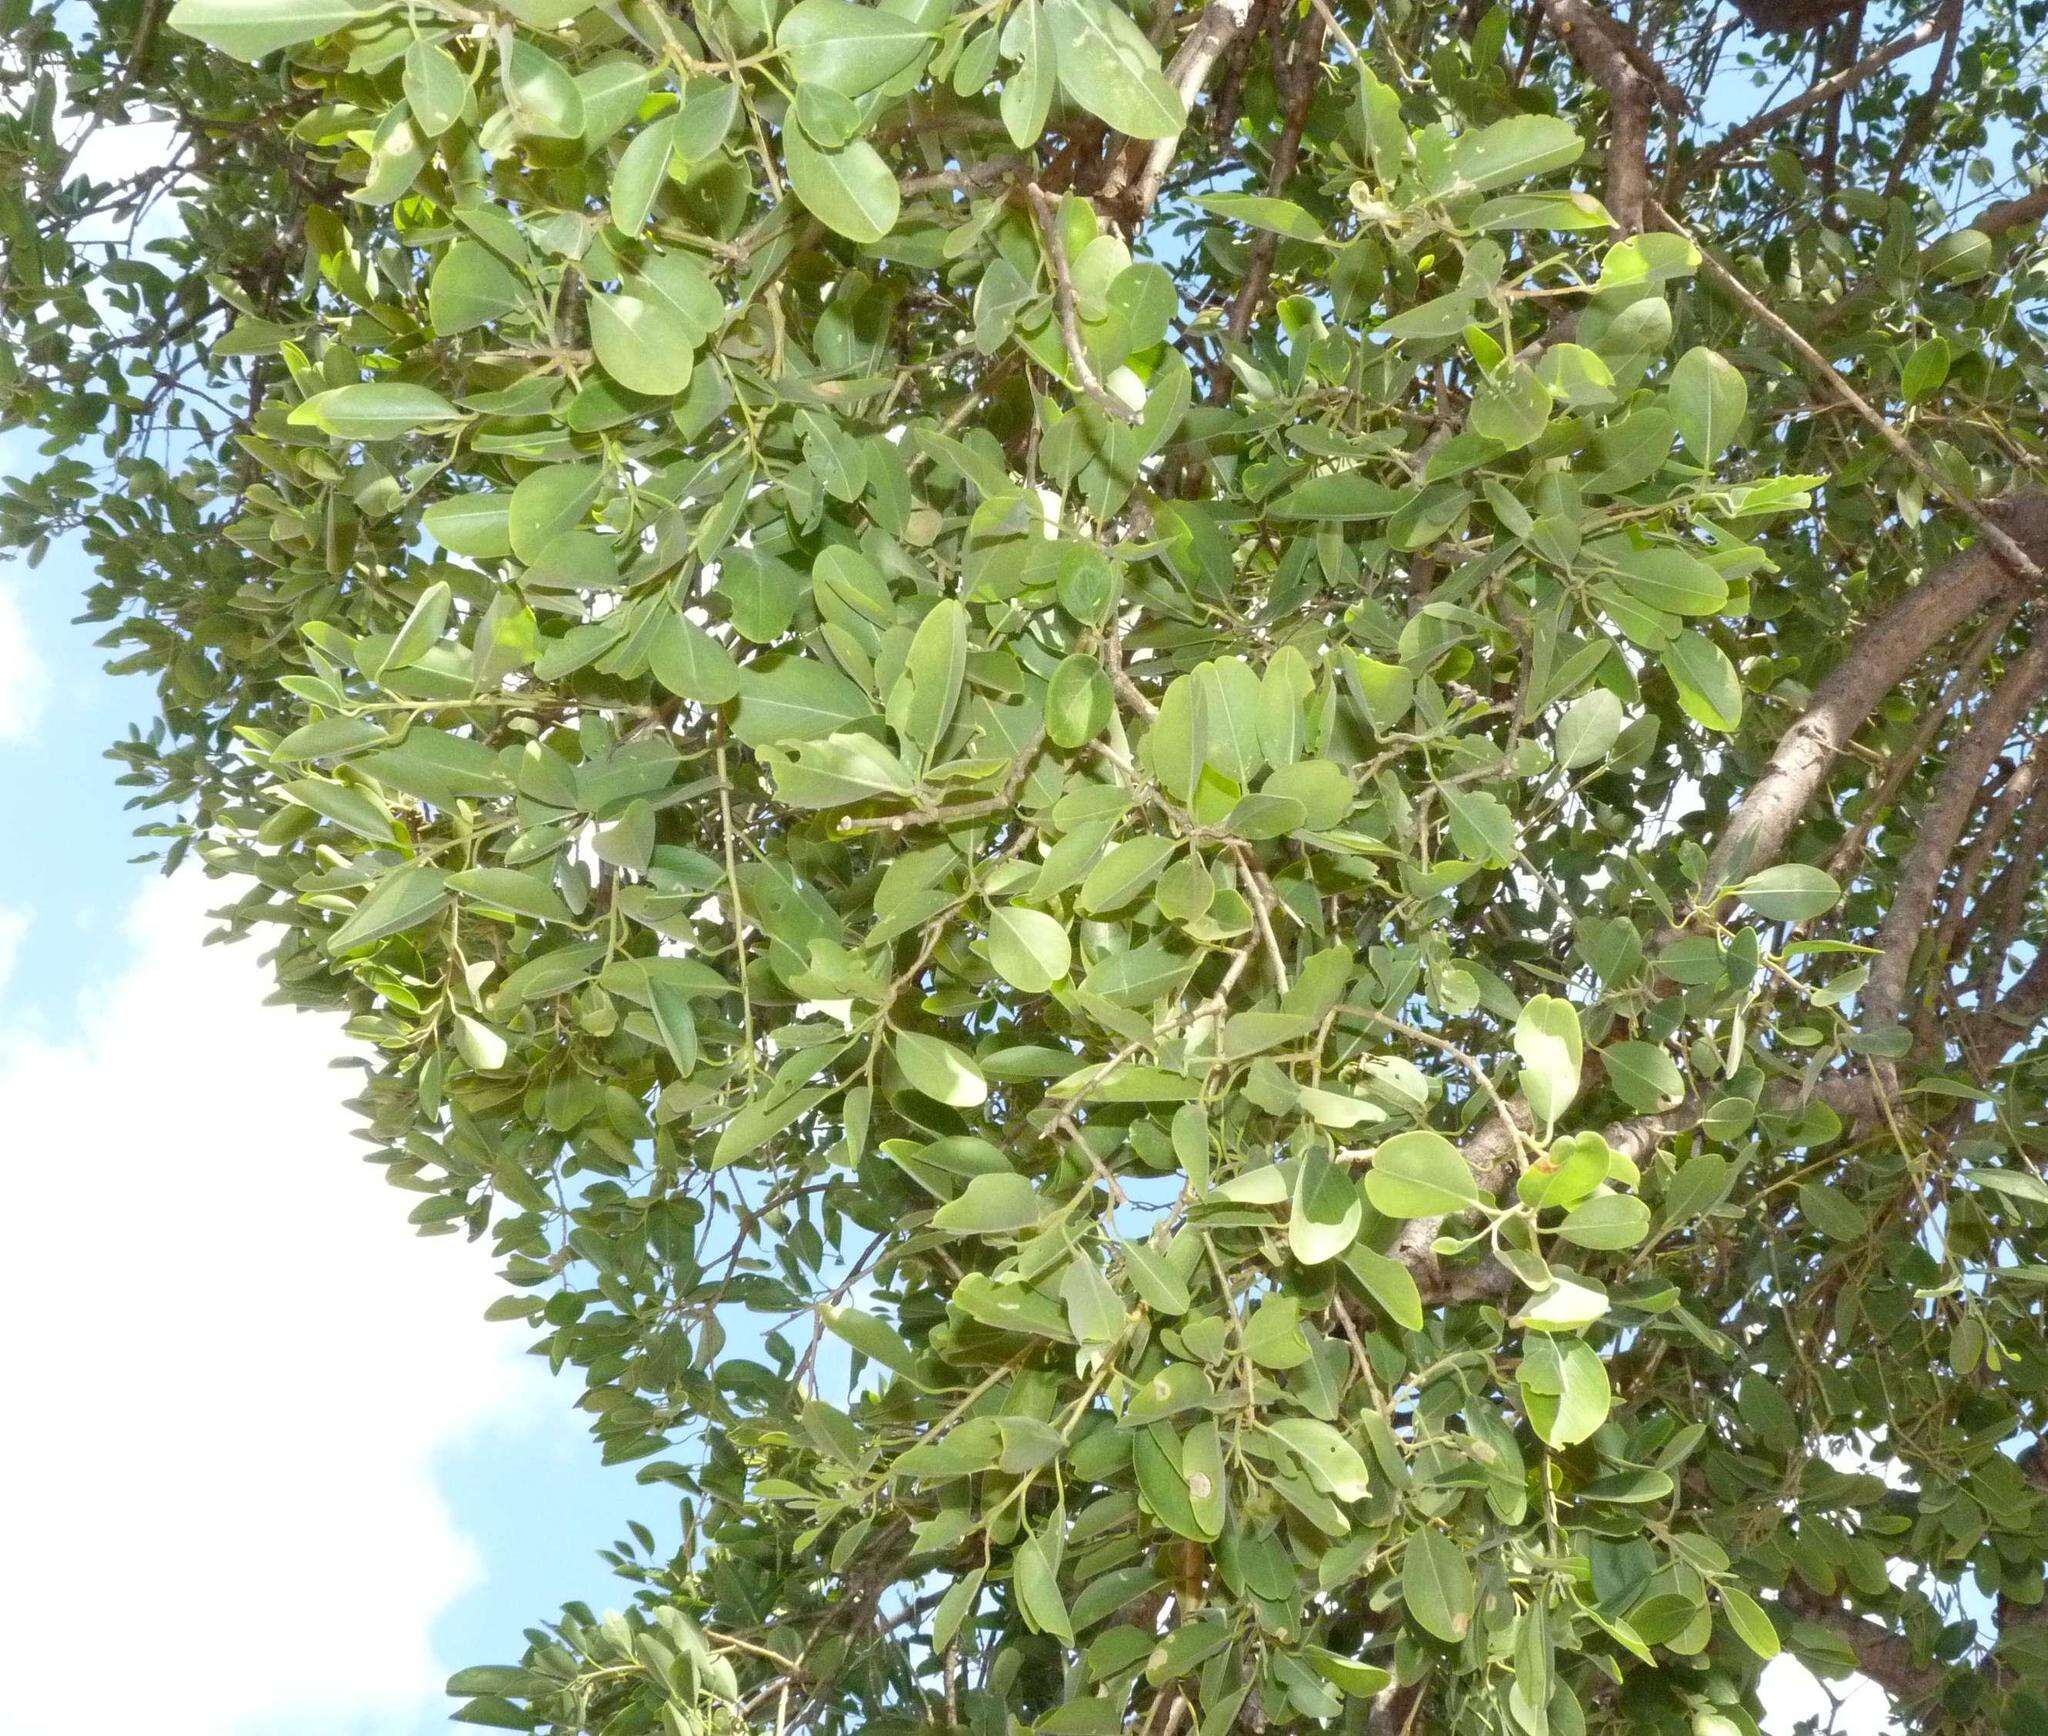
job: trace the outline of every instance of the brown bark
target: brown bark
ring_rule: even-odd
[[[1606,148],[1605,203],[1624,233],[1633,235],[1642,229],[1649,191],[1647,156],[1650,109],[1658,100],[1677,113],[1685,108],[1683,97],[1623,23],[1584,0],[1538,0],[1545,18],[1585,73],[1606,93],[1609,105],[1609,132]]]
[[[1805,711],[1780,739],[1766,767],[1729,819],[1709,859],[1707,882],[1710,888],[1776,863],[1799,822],[1824,785],[1835,760],[1879,704],[1931,650],[1982,607],[2012,593],[2016,583],[2009,569],[1980,545],[1973,544],[1854,636],[1841,662],[1816,687]],[[1991,504],[1987,508],[2037,561],[2048,556],[2048,494],[2024,494]]]
[[[2042,636],[2023,654],[1987,700],[1963,740],[1942,767],[1928,804],[1918,817],[1913,844],[1898,873],[1891,905],[1876,940],[1879,951],[1863,996],[1865,1030],[1887,1030],[1898,1018],[1904,1002],[1908,975],[1940,881],[1973,810],[1977,807],[1985,778],[2024,717],[2048,687],[2048,636]]]

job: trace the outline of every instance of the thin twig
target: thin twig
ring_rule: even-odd
[[[1083,395],[1113,416],[1126,423],[1136,421],[1138,412],[1105,389],[1088,358],[1081,330],[1069,261],[1059,227],[1057,211],[1049,195],[1035,181],[1020,184],[1038,227],[1052,280],[1056,313],[1068,359]]]
[[[1872,74],[1935,39],[1945,27],[1943,17],[1931,18],[1830,76],[1817,81],[1807,89],[1726,133],[1720,140],[1704,148],[1686,167],[1680,179],[1693,179],[1712,172],[1717,166],[1787,119],[1852,88]]]
[[[1960,491],[1846,381],[1827,359],[1787,322],[1749,289],[1719,255],[1654,200],[1650,208],[1664,228],[1695,243],[1707,271],[1745,310],[1775,333],[1822,383],[1828,386],[1895,451],[1922,480],[1947,500],[1975,527],[1981,537],[2014,576],[2038,588],[2045,576],[2034,560],[1974,499]]]

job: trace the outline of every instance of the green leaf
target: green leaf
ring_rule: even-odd
[[[1107,912],[1128,903],[1155,880],[1177,847],[1173,838],[1150,834],[1121,841],[1091,869],[1082,884],[1076,900],[1082,910],[1091,914]]]
[[[1254,194],[1218,193],[1198,195],[1193,203],[1214,215],[1293,239],[1321,243],[1327,239],[1319,224],[1303,209],[1289,200]]]
[[[1413,1275],[1403,1263],[1359,1244],[1355,1244],[1342,1255],[1344,1264],[1389,1321],[1410,1331],[1419,1331],[1424,1323],[1419,1289]]]
[[[1555,737],[1555,749],[1559,765],[1567,770],[1575,770],[1604,759],[1620,734],[1623,722],[1623,710],[1619,699],[1606,688],[1595,688],[1575,700],[1560,720]]]
[[[528,307],[527,287],[497,255],[479,242],[464,238],[453,241],[437,266],[428,286],[429,319],[437,335],[452,336],[505,321]]]
[[[720,705],[736,696],[742,686],[741,671],[728,650],[705,630],[679,611],[669,610],[662,619],[649,650],[650,667],[656,680],[671,694],[708,706]]]
[[[609,203],[612,224],[627,236],[638,236],[644,228],[673,160],[680,119],[673,113],[651,122],[628,144],[613,170]]]
[[[1006,981],[1024,993],[1044,993],[1066,978],[1071,967],[1072,947],[1066,929],[1057,919],[1041,911],[1012,905],[996,908],[990,913],[988,944],[991,964]]]
[[[1363,1500],[1370,1492],[1368,1469],[1363,1456],[1332,1425],[1313,1418],[1282,1417],[1265,1425],[1270,1433],[1280,1440],[1298,1457],[1316,1486],[1339,1501]]]
[[[1058,71],[1056,51],[1040,0],[1024,0],[1007,15],[1001,37],[1002,52],[1018,64],[1004,79],[999,102],[999,113],[1012,143],[1021,150],[1035,143],[1044,130]]]
[[[1531,998],[1519,1015],[1512,1035],[1515,1049],[1523,1064],[1520,1085],[1529,1105],[1546,1127],[1553,1125],[1578,1094],[1583,1056],[1583,1037],[1578,1011],[1570,1002],[1548,995]]]
[[[539,920],[569,924],[576,919],[549,880],[530,872],[503,867],[482,867],[449,873],[446,878],[448,888],[464,898]]]
[[[874,146],[860,139],[837,151],[824,151],[810,143],[799,128],[786,128],[782,136],[785,166],[792,189],[808,211],[829,229],[859,244],[879,242],[893,230],[900,212],[901,195],[896,179]]]
[[[278,787],[296,802],[375,844],[388,844],[394,836],[392,819],[385,806],[368,792],[355,785],[322,778],[304,778]]]
[[[469,97],[469,82],[458,62],[440,45],[423,38],[414,41],[405,54],[402,80],[404,92],[416,127],[428,138],[440,137],[462,115]]]
[[[395,381],[348,385],[321,392],[294,407],[288,419],[294,424],[313,426],[334,437],[354,441],[374,441],[399,438],[422,429],[442,427],[463,420],[463,413],[437,392],[425,386]]]
[[[524,37],[514,37],[501,65],[501,80],[512,123],[522,135],[568,140],[582,137],[585,121],[582,95],[575,80],[553,55]]]
[[[850,732],[797,743],[787,749],[764,749],[763,758],[771,772],[779,799],[797,808],[829,809],[853,805],[881,796],[907,796],[915,790],[914,776],[888,747],[871,736]]]
[[[1400,1592],[1410,1616],[1425,1632],[1451,1645],[1460,1642],[1470,1629],[1474,1609],[1475,1583],[1463,1550],[1446,1533],[1426,1525],[1410,1535],[1403,1557]]]
[[[676,1068],[679,1078],[686,1079],[695,1071],[700,1052],[695,1018],[686,996],[679,986],[662,977],[650,977],[648,986],[650,1007],[661,1040]]]
[[[910,696],[897,727],[908,743],[915,745],[929,755],[943,737],[955,713],[963,687],[968,650],[966,609],[955,599],[946,598],[933,605],[912,639],[905,665],[905,678],[910,684]],[[892,722],[898,716],[892,704]]]
[[[1659,653],[1660,660],[1672,680],[1682,708],[1700,725],[1724,734],[1734,731],[1740,724],[1743,703],[1740,679],[1726,654],[1703,634],[1682,630]]]
[[[973,1235],[1011,1235],[1035,1225],[1044,1215],[1045,1207],[1029,1180],[1010,1171],[973,1176],[957,1198],[941,1206],[931,1217],[934,1228]],[[898,1063],[903,1059],[901,1044],[903,1033],[898,1033]]]
[[[1643,606],[1678,615],[1714,615],[1727,608],[1729,593],[1725,581],[1706,563],[1678,548],[1664,545],[1637,548],[1621,542],[1611,545],[1599,545],[1599,550],[1619,566],[1624,587]]]
[[[1363,471],[1343,471],[1309,477],[1267,507],[1270,516],[1322,520],[1367,520],[1389,517],[1401,504],[1401,494]],[[1463,319],[1452,329],[1462,329]]]
[[[1768,1661],[1778,1655],[1781,1645],[1775,1626],[1762,1606],[1746,1591],[1735,1585],[1724,1583],[1718,1587],[1723,1611],[1730,1627],[1741,1641],[1760,1658]]]
[[[1571,1338],[1554,1340],[1541,1334],[1526,1341],[1518,1378],[1526,1413],[1538,1436],[1554,1449],[1565,1450],[1591,1437],[1604,1424],[1612,1404],[1612,1388],[1604,1365],[1587,1343]]]
[[[1176,1316],[1186,1313],[1191,1301],[1186,1282],[1165,1259],[1143,1244],[1124,1241],[1122,1248],[1130,1281],[1143,1303],[1156,1314]]]
[[[1784,863],[1765,870],[1727,889],[1768,921],[1803,922],[1818,917],[1834,907],[1841,897],[1841,887],[1826,871],[1801,863]]]
[[[1108,676],[1095,657],[1076,652],[1061,661],[1048,682],[1045,703],[1045,718],[1048,737],[1057,746],[1071,750],[1095,738],[1109,725],[1115,701]]]
[[[918,1032],[897,1031],[892,1040],[892,1052],[906,1079],[915,1089],[938,1102],[962,1109],[978,1108],[988,1098],[988,1085],[971,1058],[961,1049],[945,1040]]]
[[[483,492],[453,496],[436,502],[426,508],[421,517],[421,525],[446,551],[476,559],[499,559],[511,553],[509,493]]]
[[[1439,1134],[1426,1130],[1415,1130],[1391,1137],[1377,1148],[1365,1178],[1366,1195],[1375,1209],[1390,1218],[1443,1217],[1479,1203],[1482,1197],[1467,1162],[1457,1148]]]
[[[1664,1048],[1639,1040],[1626,1040],[1608,1045],[1602,1052],[1608,1083],[1625,1104],[1639,1112],[1652,1113],[1673,1107],[1685,1097],[1684,1080]]]
[[[883,8],[871,8],[843,0],[802,0],[783,17],[776,31],[777,43],[798,85],[817,85],[850,99],[865,96],[920,62],[932,45],[932,34],[909,16]]]
[[[1674,365],[1669,385],[1670,407],[1686,450],[1700,464],[1711,464],[1732,442],[1746,412],[1748,395],[1743,376],[1723,356],[1704,346],[1694,346]]]
[[[1517,856],[1517,832],[1513,813],[1500,799],[1488,793],[1444,785],[1440,789],[1448,815],[1451,840],[1461,857],[1502,867],[1512,863]]]
[[[1287,1235],[1290,1251],[1302,1265],[1318,1265],[1336,1258],[1356,1240],[1362,1221],[1362,1205],[1350,1173],[1313,1151],[1300,1160],[1292,1193]]]
[[[1531,1298],[1511,1320],[1512,1325],[1539,1332],[1567,1334],[1576,1333],[1606,1316],[1609,1309],[1607,1293],[1594,1285],[1559,1276],[1548,1287]]]
[[[1186,107],[1161,72],[1157,50],[1123,9],[1111,0],[1043,0],[1043,16],[1056,51],[1059,85],[1071,98],[1114,130],[1136,140],[1176,138],[1187,125]]]
[[[1951,366],[1952,351],[1946,338],[1937,335],[1917,344],[1901,371],[1901,392],[1909,403],[1916,403],[1932,395],[1946,382]]]
[[[447,581],[436,581],[422,592],[374,672],[378,677],[416,664],[442,639],[452,610],[453,592]]]
[[[1117,1338],[1126,1320],[1126,1307],[1088,1253],[1078,1251],[1063,1273],[1060,1288],[1061,1298],[1066,1307],[1069,1324],[1077,1340],[1084,1344],[1106,1344]]]
[[[424,864],[406,864],[382,876],[348,919],[326,939],[326,949],[335,956],[418,926],[444,906],[449,896],[444,872]]]
[[[1323,1677],[1337,1686],[1347,1696],[1364,1699],[1374,1698],[1392,1683],[1394,1677],[1386,1669],[1336,1654],[1322,1647],[1312,1645],[1303,1647],[1304,1654]]]
[[[1650,1222],[1648,1207],[1632,1195],[1610,1194],[1589,1199],[1571,1210],[1557,1232],[1563,1239],[1581,1247],[1609,1251],[1637,1246],[1648,1236]]]
[[[1459,135],[1450,148],[1449,166],[1455,180],[1445,192],[1449,196],[1511,185],[1578,160],[1584,146],[1571,124],[1551,115],[1517,115]]]
[[[512,552],[523,562],[534,563],[562,533],[585,526],[603,488],[604,471],[596,464],[553,464],[524,475],[511,495],[508,525]]]
[[[1067,1607],[1059,1589],[1056,1562],[1043,1533],[1029,1535],[1014,1556],[1014,1580],[1022,1612],[1033,1631],[1050,1634],[1070,1645],[1075,1637]]]
[[[598,363],[612,379],[628,390],[650,397],[674,396],[684,391],[691,379],[697,335],[664,301],[632,293],[591,295],[587,304],[593,347]]]
[[[1297,829],[1313,832],[1329,832],[1341,826],[1350,812],[1357,794],[1351,778],[1340,766],[1323,759],[1308,759],[1279,767],[1266,778],[1260,793],[1266,797],[1298,803],[1303,815]]]
[[[177,0],[166,19],[170,27],[244,61],[256,61],[274,50],[317,39],[382,10],[384,0]]]
[[[799,656],[764,665],[750,664],[741,670],[737,708],[733,720],[734,733],[742,742],[755,747],[805,740],[834,733],[847,724],[871,715],[874,707],[865,695],[838,671],[817,660]]]
[[[896,1330],[874,1315],[850,1306],[827,1304],[820,1311],[820,1316],[829,1331],[853,1348],[886,1368],[915,1380],[917,1355]]]

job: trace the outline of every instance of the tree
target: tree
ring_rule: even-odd
[[[1423,7],[1406,0],[692,0],[111,0],[87,13],[10,0],[0,419],[44,434],[47,464],[0,496],[8,543],[82,537],[114,667],[156,680],[162,722],[115,749],[163,856],[234,877],[226,927],[267,938],[282,997],[348,1012],[371,1150],[425,1232],[492,1237],[509,1289],[492,1310],[574,1378],[604,1454],[679,1492],[680,1537],[620,1545],[627,1611],[566,1610],[517,1661],[457,1676],[467,1722],[548,1731],[1272,1729],[1754,1732],[1765,1658],[1874,1677],[1915,1730],[2040,1730],[2048,1668],[2048,1179],[2048,840],[2043,248],[2041,0],[1851,5]],[[145,119],[171,143],[107,150]]]

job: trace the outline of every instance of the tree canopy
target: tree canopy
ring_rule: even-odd
[[[1755,1733],[1766,1659],[1878,1681],[1913,1730],[2040,1731],[2048,1717],[2048,1049],[2048,637],[2036,632],[2048,553],[2048,263],[2043,0],[1418,4],[1404,0],[106,0],[90,9],[5,0],[11,105],[0,121],[0,426],[37,431],[44,458],[0,492],[0,541],[81,540],[112,666],[154,681],[160,720],[115,749],[155,849],[230,879],[225,925],[271,946],[281,998],[347,1013],[368,1148],[425,1232],[490,1238],[508,1288],[491,1310],[562,1372],[604,1455],[677,1492],[679,1528],[616,1545],[623,1611],[568,1610],[450,1685],[468,1723],[555,1732],[886,1731],[1217,1736],[1239,1730]]]

